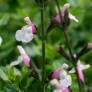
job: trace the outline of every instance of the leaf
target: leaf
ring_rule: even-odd
[[[0,78],[5,81],[8,81],[9,80],[7,75],[1,67],[0,70]]]
[[[6,13],[7,14],[3,14],[5,15],[0,19],[0,26],[4,26],[4,25],[8,24],[9,18],[10,20],[10,15]]]

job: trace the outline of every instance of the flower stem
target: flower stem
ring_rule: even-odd
[[[44,0],[42,0],[41,11],[40,9],[41,13],[41,28],[42,32],[41,30],[42,40],[42,85],[41,83],[42,87],[42,92],[45,92],[45,36],[44,23]]]
[[[63,30],[66,43],[71,57],[71,60],[74,66],[76,67],[77,60],[74,56],[72,52],[72,51],[68,37],[68,34],[66,32],[66,28],[62,28],[65,30]],[[77,80],[78,80],[79,92],[82,92],[82,88],[80,87],[82,87],[81,80],[80,80],[78,75],[77,68],[75,68],[76,72]],[[56,2],[56,3],[59,13],[61,19],[60,9],[60,7],[58,1],[59,0],[55,0]],[[61,23],[61,25],[62,25],[62,24]]]

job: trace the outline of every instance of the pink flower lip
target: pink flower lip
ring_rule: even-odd
[[[51,79],[55,79],[53,78],[58,79],[60,76],[61,69],[56,69],[56,70],[50,73],[49,78]]]

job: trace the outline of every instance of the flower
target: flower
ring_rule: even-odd
[[[2,44],[3,40],[1,36],[0,37],[0,47]]]
[[[25,43],[27,43],[31,41],[32,41],[33,37],[33,34],[37,32],[36,30],[36,26],[33,24],[29,18],[30,17],[25,17],[24,20],[25,21],[27,25],[23,26],[20,30],[17,31],[15,37],[17,41],[21,41]]]
[[[87,44],[87,48],[90,49],[92,49],[92,43],[91,42]]]
[[[80,60],[78,60],[77,65],[77,69],[78,75],[81,81],[84,82],[84,77],[83,70],[87,69],[91,66],[88,64],[86,65],[81,63]],[[71,68],[73,69],[68,72],[70,73],[75,73],[75,68]]]
[[[70,92],[68,87],[61,86],[60,82],[56,79],[52,79],[50,82],[51,85],[54,86],[55,90],[54,88],[53,92]]]
[[[65,73],[66,73],[64,69],[67,69],[68,67],[68,65],[64,63],[61,67],[62,68],[59,68],[55,70],[52,72],[51,73],[49,76],[49,78],[54,79],[52,78],[56,78],[59,79],[61,74],[62,72],[62,74]]]
[[[18,45],[17,47],[20,53],[24,63],[27,67],[31,67],[32,66],[31,63],[30,58],[25,51],[22,46]]]
[[[77,69],[79,77],[82,82],[84,82],[84,77],[83,70],[89,68],[91,66],[87,65],[84,65],[80,63],[80,59],[77,63]]]
[[[63,69],[67,69],[68,67],[68,65],[67,64],[63,64],[61,68],[56,69],[55,71],[50,74],[51,78],[50,83],[53,87],[54,85],[54,89],[55,88],[53,92],[69,92],[68,86],[69,87],[71,85],[72,81],[71,76]]]
[[[78,22],[78,18],[77,20],[76,17],[72,15],[72,14],[68,12],[69,7],[70,9],[70,5],[71,4],[67,3],[65,4],[64,5],[62,9],[61,8],[60,14],[58,14],[52,19],[57,23],[61,23],[66,20],[64,19],[66,18],[69,18],[71,20],[75,20],[73,21]],[[68,15],[67,17],[66,16],[66,11]]]
[[[56,25],[62,24],[63,26],[67,24],[68,25],[69,24],[69,20],[75,20],[73,21],[78,22],[78,20],[75,16],[68,12],[69,7],[70,9],[70,5],[71,4],[67,3],[66,4],[65,3],[63,7],[58,14],[54,17],[53,17],[51,22],[47,30],[47,34],[50,30],[51,31],[52,28]]]

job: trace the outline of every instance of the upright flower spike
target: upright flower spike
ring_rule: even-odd
[[[32,41],[33,37],[33,36],[37,31],[36,27],[31,21],[29,18],[30,17],[25,17],[24,20],[25,21],[27,25],[23,26],[20,30],[17,31],[15,36],[17,41],[21,41],[25,43],[27,43],[31,41]]]
[[[78,22],[78,18],[77,20],[76,17],[72,15],[72,14],[68,12],[69,7],[70,9],[70,5],[71,4],[68,3],[64,4],[64,5],[60,12],[54,17],[53,18],[47,30],[47,34],[50,30],[51,31],[52,28],[56,25],[63,24],[61,25],[66,24],[64,23],[68,24],[69,20],[75,20],[73,21]],[[66,23],[66,22],[67,22],[68,23]]]
[[[20,53],[24,63],[27,67],[32,67],[32,65],[30,59],[30,58],[25,51],[22,46],[18,45],[17,47]]]

